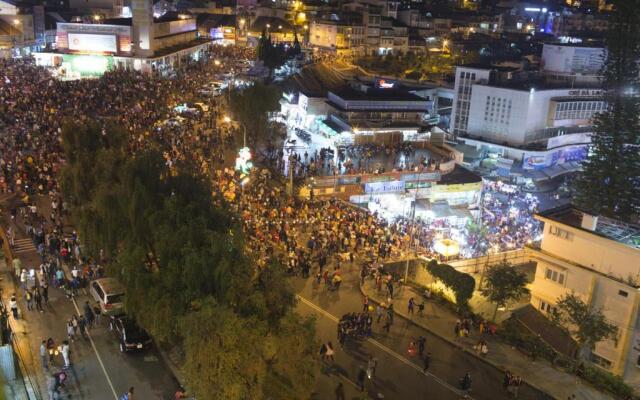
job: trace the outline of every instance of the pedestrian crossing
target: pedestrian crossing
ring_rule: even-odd
[[[24,239],[15,239],[12,248],[12,252],[15,254],[22,254],[32,252],[36,252],[37,250],[35,246],[30,238],[26,238]]]

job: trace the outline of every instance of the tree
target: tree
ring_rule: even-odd
[[[561,328],[568,332],[577,342],[580,347],[579,358],[586,359],[597,343],[606,339],[617,340],[618,329],[617,326],[608,322],[602,313],[600,309],[593,309],[576,295],[572,293],[559,298],[555,307],[552,309],[551,316],[552,321]]]
[[[594,132],[592,136],[592,153],[583,164],[583,171],[577,183],[576,204],[582,208],[597,215],[604,215],[623,220],[637,218],[640,213],[640,122],[640,85],[638,60],[640,59],[640,15],[637,11],[640,4],[639,0],[619,0],[614,3],[615,10],[609,21],[609,27],[606,38],[607,53],[603,71],[603,79],[607,109],[594,119]]]
[[[90,122],[83,126],[68,125],[63,128],[63,145],[68,162],[62,170],[64,195],[71,200],[72,214],[79,228],[87,255],[95,257],[103,253],[108,262],[108,274],[118,278],[126,287],[125,310],[159,342],[184,346],[189,382],[198,398],[257,398],[304,398],[315,381],[313,354],[316,348],[314,322],[294,314],[295,297],[282,272],[283,266],[274,262],[265,270],[257,271],[251,255],[246,253],[242,226],[225,205],[216,206],[211,195],[211,180],[187,160],[176,164],[174,170],[169,170],[161,151],[152,145],[132,155],[128,154],[126,141],[116,128],[101,129],[98,124]]]
[[[268,113],[279,109],[279,101],[282,95],[280,89],[274,86],[257,83],[246,89],[232,92],[230,100],[230,107],[235,119],[236,119],[246,127],[248,140],[255,142],[262,139],[266,142],[271,142],[271,132],[269,128]]]
[[[495,304],[494,312],[491,321],[495,321],[497,311],[499,307],[505,307],[510,301],[517,300],[529,293],[529,289],[526,288],[527,278],[525,274],[519,271],[513,266],[506,262],[491,266],[487,268],[484,286],[480,290],[482,295]]]

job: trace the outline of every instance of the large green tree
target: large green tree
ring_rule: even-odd
[[[250,255],[246,253],[243,232],[228,208],[214,205],[210,178],[195,172],[196,168],[187,161],[170,172],[158,146],[151,146],[130,156],[123,131],[112,128],[102,129],[96,124],[66,125],[63,131],[63,144],[68,162],[62,173],[63,190],[72,205],[72,212],[88,254],[94,256],[102,253],[108,260],[108,272],[122,281],[126,288],[125,304],[127,312],[149,331],[158,342],[184,346],[186,353],[184,367],[195,395],[199,398],[243,399],[248,398],[304,398],[314,381],[313,351],[316,347],[313,321],[294,314],[295,299],[278,262],[259,272]],[[277,397],[276,393],[291,394]]]
[[[516,267],[506,262],[505,262],[488,267],[483,286],[480,290],[482,295],[495,304],[495,308],[492,318],[494,322],[499,307],[505,307],[509,302],[517,300],[529,293],[529,289],[526,288],[527,280],[526,274],[520,272]]]
[[[640,0],[619,0],[614,2],[615,10],[609,19],[609,27],[606,38],[606,58],[603,71],[605,96],[609,108],[594,119],[595,128],[592,137],[593,150],[590,156],[584,164],[581,177],[577,184],[576,204],[591,212],[624,220],[637,219],[640,209],[640,86],[638,61],[640,57],[640,13]]]
[[[557,302],[551,313],[551,318],[558,326],[566,331],[576,340],[580,347],[580,358],[587,359],[595,345],[599,342],[606,339],[617,340],[618,329],[616,325],[608,322],[600,310],[591,307],[580,299],[581,298],[572,293],[560,297]]]
[[[273,129],[270,128],[268,117],[268,113],[279,109],[279,103],[282,93],[276,86],[258,83],[246,89],[232,92],[230,100],[230,106],[234,117],[247,128],[247,137],[248,141],[256,143],[270,143],[272,140]]]

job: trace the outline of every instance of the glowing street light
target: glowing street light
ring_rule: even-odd
[[[219,66],[220,66],[221,63],[220,60],[216,59],[215,61],[214,59],[214,65]]]

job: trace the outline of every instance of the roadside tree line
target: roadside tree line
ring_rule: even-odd
[[[308,397],[314,384],[316,368],[312,357],[316,347],[314,321],[294,313],[295,296],[284,277],[282,265],[271,264],[261,272],[257,270],[251,255],[247,254],[241,225],[223,202],[214,203],[210,178],[196,172],[196,167],[187,161],[169,171],[160,149],[151,147],[131,155],[127,149],[128,135],[122,128],[114,126],[102,128],[95,122],[84,124],[66,123],[62,133],[64,151],[67,164],[61,172],[61,181],[65,198],[71,206],[73,220],[79,230],[84,252],[94,259],[106,259],[108,273],[122,281],[126,288],[125,310],[162,345],[179,346],[185,353],[183,369],[189,389],[197,398],[244,399],[287,399]]]

